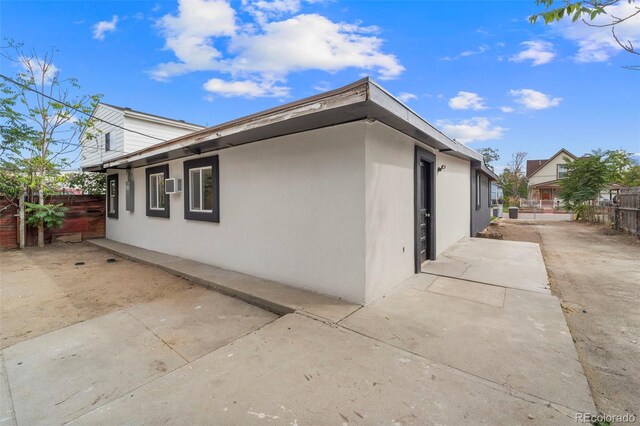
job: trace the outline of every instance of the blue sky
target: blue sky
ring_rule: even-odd
[[[42,53],[56,46],[55,64],[63,76],[76,76],[86,93],[102,93],[104,102],[197,123],[212,125],[347,84],[368,74],[442,131],[473,148],[492,147],[501,151],[498,166],[506,164],[513,152],[528,151],[529,158],[546,158],[563,147],[579,155],[597,148],[626,150],[640,154],[640,73],[620,68],[638,60],[616,46],[607,30],[592,29],[581,24],[531,25],[525,18],[536,11],[535,1],[379,1],[265,0],[261,1],[185,0],[177,1],[3,1],[0,6],[2,34]],[[620,30],[621,35],[640,44],[640,21],[636,20]],[[2,61],[2,73],[15,74],[16,67]]]

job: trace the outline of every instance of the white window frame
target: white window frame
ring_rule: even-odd
[[[191,168],[189,170],[189,210],[193,212],[206,213],[210,213],[214,210],[210,209],[201,209],[204,203],[204,199],[203,170],[211,170],[211,177],[212,181],[211,186],[213,186],[213,170],[212,166],[203,166],[205,167]],[[193,194],[193,187],[194,189],[193,180],[193,176],[194,172],[199,172],[200,206],[200,208],[194,208],[193,203],[194,199]]]
[[[560,175],[562,172],[566,176],[568,172],[566,168],[567,166],[566,162],[565,164],[557,164],[557,179],[561,179],[564,177]],[[565,169],[561,172],[561,168]]]
[[[156,197],[156,202],[159,203],[161,196],[164,201],[165,192],[160,193],[158,182],[159,182],[157,178],[161,177],[164,182],[165,178],[165,173],[155,173],[149,175],[149,187],[150,191],[155,191]],[[164,211],[166,208],[166,204],[162,207],[153,206],[152,201],[153,199],[150,193],[149,200],[149,210]],[[156,184],[154,186],[153,181],[156,177]]]
[[[117,181],[115,180],[109,180],[109,204],[108,209],[109,207],[108,213],[111,214],[116,214],[117,212],[117,208],[116,204],[117,200]]]

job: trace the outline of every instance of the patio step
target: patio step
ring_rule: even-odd
[[[172,274],[265,309],[281,315],[297,312],[306,313],[335,323],[359,309],[362,306],[272,281],[190,260],[107,239],[93,239],[86,242],[116,254],[130,260],[155,266]]]

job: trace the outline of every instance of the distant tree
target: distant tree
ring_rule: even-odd
[[[524,171],[524,166],[527,154],[526,152],[517,152],[512,155],[512,159],[507,165],[499,177],[498,181],[502,188],[504,196],[507,200],[512,199],[518,200],[521,198],[526,198],[528,190],[527,181]]]
[[[106,192],[106,174],[102,173],[82,172],[75,173],[71,173],[64,176],[64,185],[70,188],[80,189],[84,195],[104,195]]]
[[[491,163],[500,159],[500,156],[498,151],[499,150],[488,147],[484,148],[477,149],[479,150],[477,151],[482,155],[484,159],[484,163],[485,163],[487,167],[494,171],[494,167]]]
[[[74,161],[70,157],[78,152],[77,136],[83,128],[90,131],[85,134],[90,134],[94,124],[90,118],[91,112],[100,99],[100,95],[74,95],[79,86],[75,78],[62,79],[53,62],[53,52],[40,56],[35,52],[25,52],[20,44],[7,39],[8,47],[1,53],[5,58],[16,63],[21,68],[13,78],[2,77],[7,81],[0,86],[0,113],[0,130],[2,138],[0,142],[0,168],[5,171],[2,185],[5,187],[12,183],[19,186],[13,190],[3,189],[17,198],[21,214],[21,222],[24,223],[24,202],[26,194],[31,194],[33,199],[27,205],[37,219],[27,221],[38,226],[38,246],[44,246],[44,229],[46,224],[54,223],[61,210],[55,207],[45,207],[45,196],[55,191],[61,169]],[[30,207],[36,197],[39,207]],[[53,215],[49,221],[45,215]],[[21,248],[25,244],[21,238]]]
[[[566,18],[570,17],[573,22],[581,20],[587,25],[600,28],[607,27],[611,29],[612,37],[619,46],[627,52],[636,55],[640,55],[640,51],[633,44],[633,40],[621,40],[616,31],[619,25],[628,21],[640,14],[640,5],[636,5],[636,0],[592,0],[580,1],[564,0],[561,2],[557,0],[536,0],[536,5],[545,7],[546,11],[529,16],[529,21],[534,25],[539,19],[543,19],[545,24],[561,21]],[[612,7],[621,4],[626,4],[634,5],[622,16],[617,16],[612,13]],[[634,70],[640,70],[640,65],[624,66],[624,68]],[[603,17],[606,16],[606,19],[601,19],[602,22],[596,23],[592,22],[598,17]]]
[[[635,165],[631,166],[625,175],[621,183],[625,186],[634,187],[640,186],[640,165]]]
[[[631,183],[636,179],[637,167],[629,153],[623,150],[594,150],[589,154],[574,160],[564,157],[567,164],[567,174],[560,180],[561,190],[561,196],[568,208],[574,211],[578,220],[597,221],[596,208],[600,198],[600,193],[609,185],[614,183],[621,184]]]

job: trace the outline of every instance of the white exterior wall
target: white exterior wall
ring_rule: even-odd
[[[127,173],[119,171],[119,219],[107,218],[107,238],[253,275],[360,303],[365,301],[365,156],[364,140],[365,124],[361,122],[322,129],[226,149],[219,152],[220,182],[220,223],[184,220],[184,194],[171,195],[170,218],[147,217],[145,209],[145,168],[134,169],[135,195],[135,213],[125,211],[124,185]],[[183,177],[183,161],[194,157],[169,162],[170,177]]]
[[[382,124],[377,122],[367,124],[365,159],[366,157],[366,304],[381,296],[390,288],[400,283],[415,273],[414,248],[414,147],[417,142],[401,133]]]
[[[92,132],[96,137],[89,141],[84,133],[81,137],[81,167],[86,167],[99,165],[106,161],[120,157],[125,153],[124,146],[124,131],[117,126],[124,126],[124,114],[121,110],[100,104],[94,112],[94,117],[107,121],[108,123],[98,120],[95,121],[95,127]],[[110,132],[110,151],[105,151],[105,134]],[[117,124],[116,126],[107,123]]]
[[[553,181],[557,179],[557,164],[566,164],[564,158],[566,155],[563,151],[559,155],[554,158],[535,173],[529,178],[529,186],[540,184],[541,183]]]
[[[127,153],[131,153],[162,142],[159,140],[142,135],[144,134],[151,135],[166,141],[202,129],[201,127],[195,126],[173,124],[169,121],[159,122],[147,120],[131,116],[125,113],[124,127],[128,130],[132,130],[140,133],[136,133],[129,131],[124,131],[125,145],[125,149]]]
[[[436,166],[446,165],[445,169],[440,172],[436,172],[436,258],[448,248],[461,239],[470,236],[471,218],[471,173],[469,161],[450,156],[439,152],[436,157]]]
[[[378,122],[367,124],[365,157],[366,165],[366,303],[370,303],[415,273],[414,250],[414,170],[416,145],[436,154],[436,166],[446,165],[446,169],[436,175],[435,189],[436,209],[435,215],[436,243],[436,256],[470,233],[470,162],[438,152],[414,139]]]

